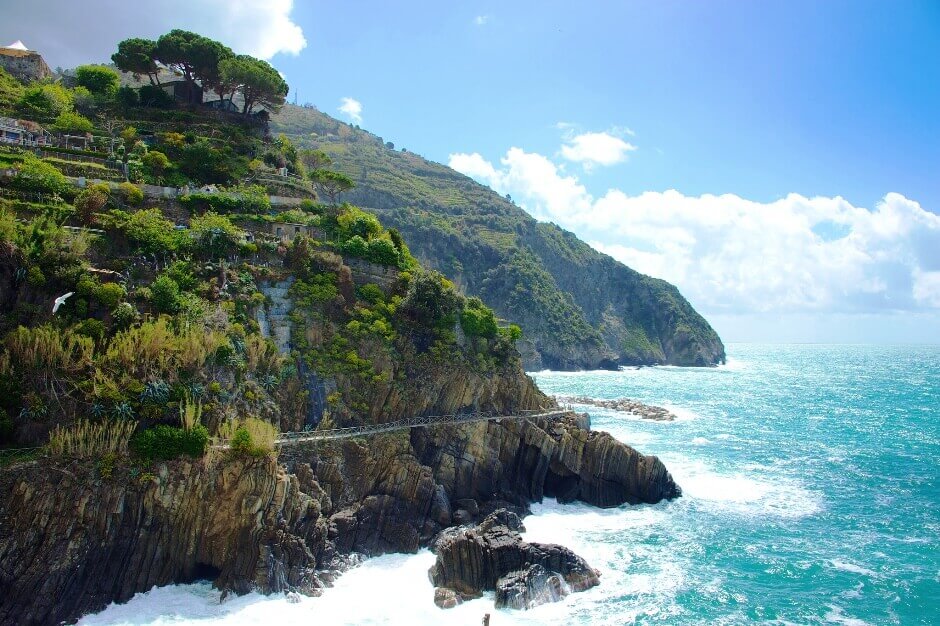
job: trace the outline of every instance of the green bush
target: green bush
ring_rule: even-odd
[[[87,118],[75,112],[64,111],[57,116],[53,126],[54,129],[63,133],[72,133],[83,134],[92,132],[94,129],[92,122]]]
[[[131,206],[138,206],[143,203],[144,197],[143,191],[138,186],[128,182],[124,182],[119,184],[119,191],[124,202]]]
[[[33,117],[53,118],[64,112],[71,111],[73,107],[73,97],[71,92],[66,88],[58,84],[34,84],[26,89],[16,105],[17,110],[25,115]]]
[[[92,339],[99,342],[103,339],[105,332],[105,326],[99,319],[89,318],[79,323],[74,329],[76,333]]]
[[[172,108],[175,104],[174,98],[160,87],[155,85],[144,85],[138,91],[139,104],[146,107],[161,108],[165,109]]]
[[[113,309],[123,299],[126,294],[125,289],[118,283],[111,282],[100,285],[95,291],[95,297],[101,304],[109,309]]]
[[[340,248],[343,253],[347,255],[361,258],[365,258],[369,252],[369,246],[365,239],[359,235],[354,235],[343,243]]]
[[[498,331],[496,320],[493,311],[486,306],[479,298],[473,297],[467,300],[460,316],[461,327],[468,336],[490,338],[494,337]]]
[[[391,240],[383,238],[375,238],[370,241],[368,245],[368,252],[366,257],[370,262],[382,265],[391,266],[398,266],[399,258],[398,252]]]
[[[110,97],[117,91],[120,80],[119,75],[116,71],[106,66],[94,65],[81,65],[76,70],[76,80],[79,85],[87,89],[92,93],[101,96]]]
[[[127,86],[120,87],[116,94],[116,100],[119,105],[125,108],[130,108],[138,106],[140,104],[140,100],[137,91],[131,87]]]
[[[97,216],[105,207],[110,197],[110,187],[104,183],[99,183],[86,188],[79,192],[73,202],[76,217],[82,224],[91,225],[97,221]]]
[[[64,194],[70,187],[69,182],[63,174],[51,164],[45,162],[31,154],[26,154],[21,164],[14,166],[16,173],[10,186],[21,191],[41,193]]]
[[[140,247],[143,252],[148,253],[171,252],[177,249],[179,241],[173,222],[166,219],[158,207],[135,212],[128,219],[124,229],[129,239]]]
[[[165,274],[160,276],[150,285],[151,301],[154,306],[159,312],[173,314],[180,310],[180,290],[178,284],[171,278]]]
[[[112,310],[112,320],[115,326],[119,329],[124,329],[128,328],[135,323],[139,316],[137,309],[131,303],[123,302]]]
[[[131,449],[139,456],[148,461],[163,460],[170,460],[185,455],[195,458],[203,456],[208,448],[209,440],[208,430],[202,424],[197,424],[190,430],[161,424],[141,432],[132,438],[130,444]]]

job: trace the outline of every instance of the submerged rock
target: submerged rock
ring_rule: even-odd
[[[455,605],[448,600],[454,598],[466,599],[478,597],[485,591],[496,591],[496,607],[525,609],[549,602],[557,601],[569,593],[583,591],[599,584],[599,573],[588,565],[586,561],[567,548],[554,544],[526,543],[517,530],[523,527],[521,521],[515,513],[499,510],[487,516],[477,527],[452,529],[443,533],[433,546],[438,558],[429,572],[430,580],[438,589],[435,594],[435,603],[445,609]]]

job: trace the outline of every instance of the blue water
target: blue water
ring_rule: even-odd
[[[681,418],[665,424],[586,406],[595,428],[607,430],[645,453],[659,454],[684,490],[684,497],[669,503],[602,511],[583,505],[562,506],[550,501],[537,506],[526,522],[526,538],[567,544],[602,572],[601,586],[529,612],[493,611],[491,598],[479,599],[445,613],[434,607],[426,572],[434,557],[427,552],[376,558],[342,577],[337,587],[299,604],[253,595],[220,605],[208,585],[188,585],[155,590],[85,620],[89,624],[156,624],[198,621],[202,624],[309,623],[314,617],[338,624],[475,624],[485,612],[493,613],[492,625],[552,623],[559,624],[940,624],[940,484],[940,347],[785,346],[731,345],[729,366],[715,369],[647,368],[620,372],[540,373],[533,375],[545,392],[601,398],[628,397],[672,408]]]

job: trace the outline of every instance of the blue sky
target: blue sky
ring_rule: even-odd
[[[157,35],[177,26],[217,37],[236,49],[269,58],[286,76],[299,99],[437,161],[444,162],[511,197],[538,218],[553,221],[638,270],[673,281],[728,341],[940,342],[940,3],[907,1],[705,2],[295,2],[287,0],[167,0],[160,14],[131,5],[95,12],[90,3],[38,0],[0,25],[0,39],[22,39],[62,67],[107,58],[121,37]]]

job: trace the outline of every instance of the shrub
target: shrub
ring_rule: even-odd
[[[131,87],[127,86],[120,87],[116,94],[116,100],[119,105],[125,108],[130,108],[138,106],[140,104],[140,100],[137,91]]]
[[[278,430],[272,423],[253,417],[249,417],[241,420],[231,420],[221,425],[218,432],[220,440],[227,441],[234,453],[249,456],[260,457],[274,454]]]
[[[75,112],[64,111],[57,116],[53,126],[57,131],[65,133],[76,133],[83,134],[92,132],[94,127],[91,121],[85,117]]]
[[[185,455],[195,458],[203,456],[208,448],[209,440],[208,430],[200,424],[195,424],[191,430],[165,425],[158,425],[137,434],[130,442],[130,448],[138,455],[147,461],[164,460],[170,460]]]
[[[151,175],[159,179],[170,166],[170,162],[167,156],[162,152],[156,150],[152,150],[142,157],[142,162],[144,166]]]
[[[100,285],[95,291],[95,297],[101,304],[109,309],[113,309],[123,299],[126,294],[124,287],[117,283],[111,282]]]
[[[366,283],[357,289],[357,293],[360,298],[373,305],[385,300],[385,292],[377,285],[373,283]]]
[[[165,274],[158,277],[150,286],[151,294],[151,300],[154,306],[159,312],[172,314],[178,312],[180,307],[180,290],[178,284],[171,278]]]
[[[73,96],[69,90],[58,84],[34,84],[26,89],[16,105],[17,110],[28,116],[36,117],[53,118],[64,112],[71,111],[73,107]]]
[[[75,332],[86,337],[88,337],[95,341],[99,342],[104,338],[105,332],[105,326],[99,319],[89,318],[79,323],[75,328]]]
[[[80,420],[73,425],[67,427],[59,425],[50,434],[48,448],[49,453],[56,456],[81,457],[90,457],[108,454],[125,454],[132,435],[137,425],[135,421],[120,419],[97,422],[92,422],[88,420]]]
[[[135,212],[129,218],[124,228],[129,239],[140,247],[144,253],[171,252],[177,249],[179,240],[173,222],[166,219],[158,207]]]
[[[143,106],[157,108],[172,108],[175,104],[174,98],[160,87],[155,85],[144,85],[138,91],[139,103]]]
[[[110,187],[106,184],[101,183],[90,186],[84,189],[78,194],[73,202],[76,212],[76,217],[82,224],[89,225],[94,224],[97,220],[97,214],[101,212],[106,206],[110,196]]]
[[[461,327],[468,336],[490,338],[494,337],[498,331],[496,320],[493,311],[486,306],[478,297],[472,297],[467,300],[460,316]]]
[[[369,247],[367,242],[359,235],[354,235],[343,243],[341,246],[341,250],[344,254],[356,257],[363,258],[367,256],[369,252]]]
[[[124,329],[128,328],[135,323],[139,316],[137,309],[131,303],[125,302],[121,302],[112,312],[112,320],[115,326],[119,329]]]
[[[69,182],[63,174],[52,165],[38,158],[31,154],[27,154],[21,163],[14,166],[16,173],[12,181],[11,186],[21,191],[56,194],[64,194],[70,187]]]
[[[399,259],[398,251],[395,247],[391,240],[384,238],[375,238],[370,241],[368,245],[368,251],[366,258],[371,262],[382,265],[391,266],[398,265]]]
[[[411,322],[420,326],[434,327],[451,320],[459,305],[459,297],[452,283],[439,273],[434,271],[424,271],[416,274],[411,280],[407,294],[401,304],[400,310]]]
[[[217,258],[226,256],[235,250],[238,242],[241,238],[242,231],[233,224],[227,217],[210,212],[202,216],[192,217],[190,225],[190,234],[194,248],[210,258]]]
[[[81,65],[76,70],[76,80],[79,85],[87,89],[92,93],[97,95],[109,97],[117,91],[120,80],[119,75],[116,71],[106,66],[94,65]]]
[[[144,195],[142,190],[138,186],[128,182],[122,182],[119,186],[119,191],[124,202],[131,206],[139,206],[144,201]]]

